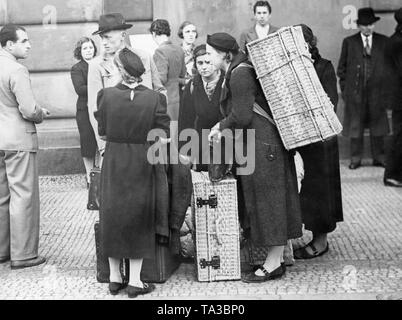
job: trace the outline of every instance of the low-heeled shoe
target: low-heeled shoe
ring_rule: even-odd
[[[361,163],[352,163],[349,165],[349,169],[351,170],[355,170],[359,168],[360,166],[361,168]]]
[[[393,179],[384,179],[384,185],[387,186],[393,187],[397,187],[401,188],[402,186],[402,181],[400,181]]]
[[[278,267],[278,268],[271,272],[269,272],[262,266],[258,267],[262,272],[263,270],[264,276],[259,276],[254,273],[256,272],[251,272],[245,275],[242,279],[243,282],[248,283],[257,283],[264,282],[276,279],[282,277],[286,272],[286,266],[282,265]]]
[[[125,289],[126,285],[122,283],[111,282],[110,284],[109,282],[109,290],[111,295],[117,295],[121,290]]]
[[[127,288],[128,297],[131,298],[135,298],[140,295],[143,295],[148,294],[154,291],[156,287],[152,284],[144,284],[144,288],[137,287],[131,286],[129,285]]]
[[[38,266],[45,263],[46,262],[46,258],[39,256],[37,257],[32,259],[19,261],[11,261],[11,269],[14,270],[28,268]]]
[[[0,264],[6,263],[7,262],[10,260],[10,257],[3,257],[1,258],[0,259]]]

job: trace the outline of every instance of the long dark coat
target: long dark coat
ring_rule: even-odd
[[[202,135],[202,130],[207,129],[209,130],[217,124],[223,118],[220,109],[220,97],[224,75],[222,74],[216,88],[211,100],[208,99],[201,76],[199,75],[195,76],[193,80],[187,84],[183,93],[179,115],[179,133],[186,129],[195,129],[201,139]],[[203,164],[202,158],[203,160],[202,150],[209,150],[209,141],[206,139],[199,144],[198,154],[197,155],[199,165],[198,168],[201,171],[208,171],[208,165]],[[180,148],[187,142],[180,142],[179,146]]]
[[[345,101],[345,107],[344,128],[343,135],[354,138],[359,138],[364,130],[364,113],[365,107],[363,103],[363,49],[364,51],[363,43],[360,32],[350,37],[344,39],[337,73],[339,77],[342,94]],[[372,62],[372,75],[368,82],[368,100],[370,116],[370,122],[368,125],[373,136],[383,136],[389,134],[389,126],[386,111],[386,99],[385,99],[387,80],[387,76],[385,58],[384,52],[388,37],[377,33],[373,34],[372,54],[371,58]]]
[[[71,77],[74,88],[78,96],[78,99],[76,105],[76,119],[80,136],[81,154],[84,157],[90,158],[94,158],[96,153],[97,148],[97,144],[93,128],[90,122],[88,111],[88,63],[82,59],[81,61],[74,65],[71,70]]]
[[[155,167],[148,161],[147,156],[148,149],[147,136],[150,130],[157,128],[164,130],[168,136],[170,120],[167,114],[166,97],[143,86],[136,87],[134,101],[130,97],[132,90],[122,84],[118,86],[101,90],[98,95],[98,111],[96,115],[99,126],[99,136],[106,136],[106,148],[101,177],[101,196],[100,215],[101,245],[106,256],[118,259],[125,258],[132,259],[153,257],[156,236],[155,209]]]
[[[298,150],[303,158],[304,164],[305,174],[300,195],[303,221],[306,228],[314,233],[329,233],[335,230],[337,222],[343,221],[342,197],[339,159],[338,138],[336,137],[329,141],[317,143],[303,147]],[[337,81],[334,68],[331,62],[322,58],[315,60],[314,66],[325,91],[334,105],[336,110],[338,100]]]
[[[226,75],[227,91],[223,93],[222,104],[226,117],[220,124],[222,130],[229,128],[255,129],[255,159],[249,159],[249,164],[255,161],[255,171],[249,175],[239,176],[245,205],[245,215],[242,220],[242,226],[251,237],[254,246],[279,246],[286,245],[288,240],[297,238],[302,236],[302,228],[300,204],[293,155],[285,149],[276,127],[263,117],[253,112],[253,105],[256,101],[269,115],[271,113],[255,73],[254,69],[246,67],[238,67],[240,63],[247,61],[247,57],[240,52],[233,61]],[[245,141],[246,145],[251,141]]]
[[[390,80],[387,84],[389,87],[389,98],[388,103],[391,109],[402,111],[402,26],[399,31],[397,31],[391,36],[387,45],[385,54],[389,72],[389,76]]]

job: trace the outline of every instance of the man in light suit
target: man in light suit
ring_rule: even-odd
[[[263,38],[272,33],[278,31],[278,28],[270,25],[269,20],[270,22],[272,12],[272,8],[268,1],[257,1],[254,6],[254,13],[256,24],[251,28],[246,30],[241,34],[239,44],[240,48],[243,52],[247,53],[246,43],[247,44],[255,40]]]
[[[94,116],[94,112],[97,111],[97,97],[98,93],[101,89],[114,86],[122,81],[119,71],[113,62],[116,52],[128,46],[125,41],[127,34],[126,30],[130,29],[132,25],[126,23],[124,17],[119,13],[113,13],[100,16],[99,23],[99,30],[93,33],[93,35],[99,35],[101,38],[103,53],[89,62],[88,81],[88,107],[90,120],[94,130],[100,154],[104,154],[105,142],[100,139],[98,132],[98,124]],[[141,84],[156,91],[166,94],[166,90],[160,80],[158,71],[152,57],[149,53],[136,49],[128,48],[140,57],[146,70],[145,74],[142,77],[143,81]]]
[[[31,46],[25,29],[21,27],[10,24],[3,27],[0,32],[0,135],[0,263],[5,263],[11,260],[11,269],[19,269],[36,266],[45,263],[46,259],[38,255],[40,208],[38,170],[37,160],[38,142],[35,124],[42,122],[49,113],[46,109],[39,107],[36,103],[32,92],[28,70],[16,60],[27,58]]]

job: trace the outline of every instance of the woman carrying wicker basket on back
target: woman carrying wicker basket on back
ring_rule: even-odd
[[[289,239],[299,238],[302,234],[301,213],[295,168],[292,154],[285,149],[277,129],[270,121],[254,112],[254,107],[257,103],[267,114],[272,116],[260,84],[257,79],[255,71],[245,54],[239,51],[239,46],[233,37],[225,33],[217,33],[207,37],[207,51],[215,65],[226,72],[225,82],[221,99],[222,108],[225,114],[225,118],[213,128],[209,137],[211,141],[218,141],[222,136],[222,131],[226,129],[248,129],[255,130],[255,160],[255,170],[253,174],[239,176],[240,183],[245,206],[244,215],[241,219],[242,226],[254,246],[268,248],[268,253],[265,263],[243,277],[243,282],[263,282],[281,277],[285,274],[286,268],[282,262],[283,250]]]

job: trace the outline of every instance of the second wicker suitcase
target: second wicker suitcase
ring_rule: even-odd
[[[192,206],[195,219],[195,227],[196,257],[198,280],[201,282],[207,282],[227,280],[241,280],[240,251],[240,237],[238,211],[237,188],[236,180],[233,178],[228,178],[218,183],[211,183],[207,172],[192,172],[194,198]]]

